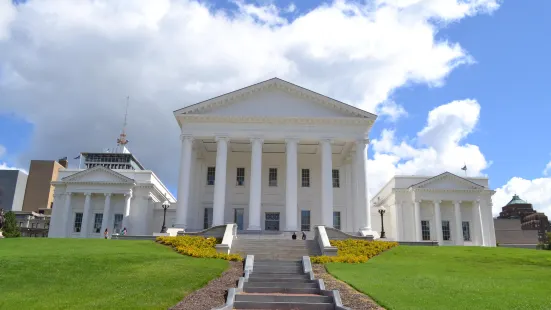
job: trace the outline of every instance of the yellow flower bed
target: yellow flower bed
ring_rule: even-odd
[[[156,238],[156,242],[173,247],[178,253],[189,256],[200,258],[216,258],[233,261],[243,261],[243,258],[238,254],[232,254],[218,253],[215,248],[216,244],[220,243],[220,241],[213,237],[206,238],[201,236],[184,236],[168,237],[162,236]]]
[[[371,258],[391,248],[398,246],[398,242],[378,241],[372,241],[353,239],[348,239],[344,240],[330,240],[330,245],[338,248],[337,256],[321,256],[311,257],[311,263],[323,264],[331,262],[350,263],[365,263]]]

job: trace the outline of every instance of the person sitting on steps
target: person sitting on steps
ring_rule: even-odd
[[[302,240],[306,240],[306,236],[305,232],[302,232]]]
[[[296,240],[297,238],[295,231],[294,233],[293,231],[292,240]]]

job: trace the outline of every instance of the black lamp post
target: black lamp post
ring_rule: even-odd
[[[163,222],[161,230],[161,233],[166,233],[167,229],[166,224],[166,212],[169,207],[170,207],[170,202],[169,204],[168,200],[165,200],[162,205],[163,211],[164,209],[163,218]]]
[[[381,206],[378,211],[381,217],[381,229],[380,238],[386,238],[385,233],[384,227],[383,216],[386,211],[385,207],[383,206]]]

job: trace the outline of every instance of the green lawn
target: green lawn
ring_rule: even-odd
[[[345,264],[333,263],[327,264],[328,271],[336,277],[350,284],[360,291],[370,296],[380,304],[388,309],[526,309],[551,309],[551,251],[540,251],[523,249],[465,247],[449,247],[399,246],[376,257],[364,264]]]
[[[18,239],[0,239],[0,309],[165,309],[177,303],[185,295],[205,285],[210,280],[219,276],[228,266],[228,262],[216,259],[201,259],[188,257],[178,254],[168,247],[149,241],[133,241],[94,239],[70,239],[18,238]]]

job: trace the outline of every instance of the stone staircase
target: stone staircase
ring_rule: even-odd
[[[268,309],[291,310],[350,310],[342,305],[338,291],[327,291],[322,280],[314,278],[312,271],[309,257],[305,257],[301,260],[288,261],[274,260],[256,260],[256,256],[248,255],[245,267],[245,275],[240,280],[237,288],[228,290],[228,296],[226,305],[218,309],[228,310],[233,309]]]
[[[256,260],[293,261],[295,262],[301,260],[303,256],[317,256],[322,254],[316,241],[312,240],[294,240],[272,239],[268,240],[264,239],[255,239],[239,238],[233,241],[231,253],[238,253],[245,257],[248,255],[254,255]]]

